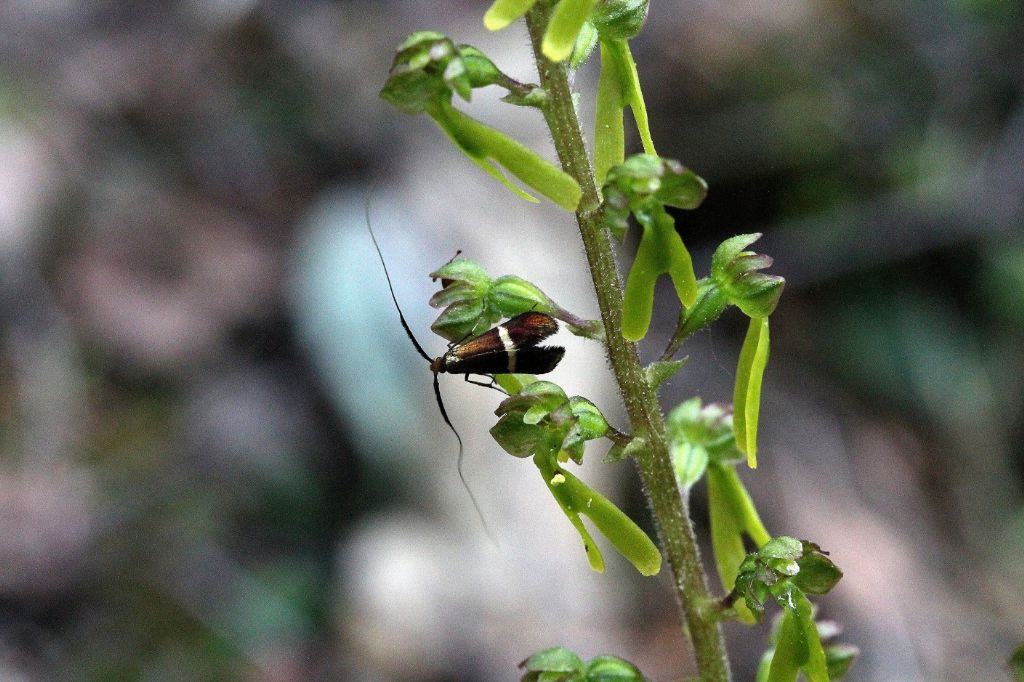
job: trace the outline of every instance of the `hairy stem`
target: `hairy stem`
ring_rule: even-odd
[[[544,112],[562,168],[577,181],[582,189],[582,197],[576,215],[593,280],[604,326],[607,352],[625,404],[633,435],[644,438],[649,447],[636,457],[644,491],[653,513],[662,545],[673,573],[673,584],[685,625],[693,644],[701,679],[707,682],[727,681],[730,675],[721,631],[709,608],[711,601],[692,524],[686,512],[686,499],[680,494],[667,446],[664,421],[654,388],[647,381],[635,344],[626,341],[622,335],[622,287],[607,231],[603,229],[599,195],[574,106],[564,63],[552,63],[541,51],[543,35],[551,13],[552,0],[540,0],[527,15],[527,24],[542,86],[550,97]]]

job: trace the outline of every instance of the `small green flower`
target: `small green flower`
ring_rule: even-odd
[[[515,140],[459,111],[451,103],[453,92],[466,101],[470,100],[473,89],[490,85],[500,85],[508,89],[511,102],[536,105],[545,99],[537,88],[520,84],[504,74],[479,50],[467,45],[458,45],[442,34],[423,30],[410,35],[398,48],[388,79],[380,95],[405,113],[429,115],[459,149],[481,168],[521,198],[536,202],[535,198],[512,183],[498,167],[503,167],[523,183],[567,210],[575,210],[582,192],[573,178]]]
[[[668,413],[666,426],[670,449],[679,483],[686,489],[691,488],[703,475],[709,461],[727,462],[737,456],[742,457],[736,450],[732,432],[731,415],[725,407],[715,403],[703,406],[700,398],[696,397],[685,401]]]
[[[456,46],[452,40],[442,34],[431,31],[421,31],[409,35],[398,48],[386,83],[381,92],[382,97],[406,113],[423,113],[438,99],[450,99],[452,91],[465,100],[469,102],[472,89],[501,82],[502,74],[490,60],[478,50],[470,46]]]
[[[791,597],[796,593],[824,594],[831,590],[842,577],[842,573],[816,544],[786,536],[779,536],[768,541],[757,551],[747,555],[740,567],[735,586],[736,593],[744,599],[749,609],[760,618],[769,600],[774,600],[784,607],[792,606]]]
[[[757,272],[771,264],[772,260],[769,256],[742,250],[759,238],[759,234],[737,235],[720,244],[713,257],[711,276],[698,281],[697,297],[694,304],[681,313],[679,323],[664,357],[672,357],[685,339],[714,322],[729,305],[736,305],[748,316],[754,318],[766,317],[774,311],[785,284],[784,278]]]
[[[770,538],[747,491],[735,470],[735,464],[743,459],[743,454],[735,445],[731,410],[714,402],[703,407],[700,398],[691,398],[670,411],[667,420],[667,433],[677,479],[682,487],[689,489],[706,473],[707,480],[711,538],[716,567],[723,587],[728,590],[734,585],[740,566],[746,556],[744,536],[748,537],[759,547],[765,544]],[[753,622],[754,616],[739,604],[736,610],[741,620]]]
[[[596,406],[584,398],[577,396],[569,398],[558,385],[545,381],[535,381],[502,402],[496,412],[500,419],[489,431],[502,448],[515,457],[532,457],[549,490],[582,539],[589,563],[595,571],[603,571],[604,564],[601,552],[580,519],[580,515],[587,516],[616,549],[644,575],[653,575],[660,570],[661,555],[656,546],[644,532],[611,502],[560,466],[570,460],[581,464],[586,441],[602,438],[610,430],[607,422]]]
[[[692,305],[697,297],[697,284],[690,255],[675,228],[675,222],[666,210],[666,206],[689,209],[698,207],[706,193],[706,183],[677,162],[646,154],[637,154],[610,170],[604,188],[604,224],[618,240],[623,239],[630,215],[634,216],[643,229],[643,235],[626,283],[623,314],[623,336],[634,342],[645,336],[650,323],[656,281],[663,274],[669,274],[681,304],[685,307]]]
[[[492,437],[511,455],[525,457],[540,453],[563,460],[570,459],[581,464],[586,441],[601,438],[608,432],[608,424],[596,406],[584,398],[577,396],[569,398],[560,387],[551,382],[537,381],[527,386],[517,394],[505,399],[496,410],[499,420],[491,430]]]
[[[574,315],[554,302],[536,285],[516,275],[504,275],[492,280],[483,267],[470,259],[456,258],[432,273],[431,278],[441,281],[442,288],[431,297],[429,304],[435,308],[444,308],[432,326],[431,330],[450,341],[459,342],[487,331],[500,320],[531,311],[543,312],[565,323],[573,334],[599,340],[603,331],[599,321],[585,320]]]

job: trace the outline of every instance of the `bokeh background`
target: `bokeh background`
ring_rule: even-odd
[[[480,47],[515,77],[534,81],[522,27],[488,35],[479,24],[486,2],[207,0],[137,3],[98,0],[3,0],[0,14],[0,678],[14,680],[512,680],[517,662],[541,647],[565,643],[586,657],[609,651],[634,660],[653,680],[670,681],[691,670],[665,577],[644,581],[614,555],[604,576],[590,573],[576,539],[529,464],[504,455],[487,435],[498,394],[442,376],[448,408],[467,443],[466,473],[497,539],[489,543],[455,472],[455,443],[436,413],[427,369],[401,332],[364,225],[367,203],[411,325],[432,354],[445,346],[429,333],[429,273],[460,248],[495,274],[520,273],[581,316],[598,315],[573,223],[555,208],[518,202],[453,151],[428,120],[404,116],[377,99],[395,46],[410,30],[433,28]],[[1024,634],[1024,452],[1024,98],[1024,15],[1013,0],[655,2],[645,31],[633,44],[659,150],[698,171],[712,188],[704,206],[679,220],[701,273],[719,240],[754,230],[788,284],[776,315],[762,420],[762,468],[744,475],[772,532],[808,537],[830,551],[847,576],[820,607],[863,652],[851,680],[996,680],[1008,677],[1005,661]],[[729,315],[686,347],[691,363],[662,393],[668,407],[690,396],[727,401],[744,320]],[[567,359],[552,376],[571,394],[588,395],[620,426],[622,415],[600,350],[566,334]],[[649,524],[630,464],[604,465],[594,446],[580,476]],[[469,111],[550,154],[539,118],[478,90]],[[764,629],[726,627],[737,679],[749,679],[764,644]],[[673,325],[676,307],[666,290],[645,354],[655,357]],[[591,94],[596,77],[592,63],[576,76],[576,86]],[[706,511],[699,488],[693,504],[704,537]]]

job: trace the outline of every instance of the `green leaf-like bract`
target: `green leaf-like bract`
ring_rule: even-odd
[[[398,48],[388,79],[380,93],[382,97],[407,114],[427,113],[459,149],[481,168],[523,199],[531,201],[537,200],[513,184],[495,164],[501,166],[525,184],[567,210],[574,211],[582,194],[579,186],[572,177],[513,139],[454,108],[451,103],[453,92],[469,102],[473,88],[505,83],[509,81],[485,55],[475,48],[465,45],[457,46],[443,34],[425,31],[411,34]],[[522,93],[516,92],[515,96],[525,103]]]

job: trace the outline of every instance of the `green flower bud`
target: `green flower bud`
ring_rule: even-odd
[[[423,113],[435,101],[449,99],[452,91],[458,92],[463,99],[469,99],[472,86],[468,71],[454,43],[444,35],[433,31],[421,31],[409,35],[398,48],[386,83],[380,94],[385,99],[406,113]]]
[[[494,280],[488,295],[488,303],[503,317],[511,317],[532,310],[551,314],[555,311],[550,300],[539,287],[519,277],[512,275],[505,275]]]
[[[803,540],[803,554],[798,561],[799,571],[794,579],[794,583],[807,594],[819,595],[828,593],[839,581],[843,576],[842,572],[820,549],[816,544]]]
[[[592,21],[598,32],[603,40],[622,39],[630,39],[639,34],[646,20],[648,9],[648,0],[599,0],[594,9]]]
[[[483,315],[484,311],[484,302],[475,298],[454,303],[447,307],[438,317],[431,326],[432,331],[446,339],[456,342],[481,334],[492,325]]]
[[[756,552],[747,555],[739,568],[739,574],[736,579],[736,589],[753,612],[760,615],[768,597],[773,597],[783,608],[791,608],[797,596],[802,597],[805,591],[815,594],[823,594],[831,590],[841,577],[841,573],[815,544],[785,536],[770,539]],[[813,639],[818,640],[816,628]]]
[[[611,655],[602,655],[592,659],[587,663],[584,678],[588,682],[645,682],[645,678],[637,667],[628,661]]]
[[[603,437],[609,429],[607,422],[596,406],[584,398],[576,396],[569,398],[558,385],[546,381],[537,381],[528,385],[517,394],[505,399],[494,413],[501,418],[491,430],[492,436],[509,453],[519,457],[541,453],[581,463],[583,457],[585,442]]]
[[[630,341],[637,341],[646,334],[652,314],[654,289],[657,279],[663,274],[669,274],[681,304],[685,307],[691,306],[697,297],[697,284],[690,255],[675,228],[674,219],[665,211],[665,206],[695,208],[706,194],[706,186],[702,180],[676,162],[648,154],[637,154],[609,170],[604,187],[604,217],[606,226],[620,241],[624,235],[629,215],[635,216],[644,233],[628,277],[624,295],[623,336]]]
[[[678,161],[649,154],[636,154],[609,170],[603,191],[606,204],[610,204],[615,212],[614,219],[624,221],[628,216],[627,211],[631,211],[639,219],[657,205],[689,209],[697,208],[706,196],[707,186],[703,179],[681,165]]]
[[[582,675],[584,670],[584,663],[574,652],[562,647],[555,647],[536,652],[527,659],[519,664],[518,668],[526,670],[527,674],[523,676],[522,682],[537,682],[542,679],[541,675],[545,673],[574,673]]]

